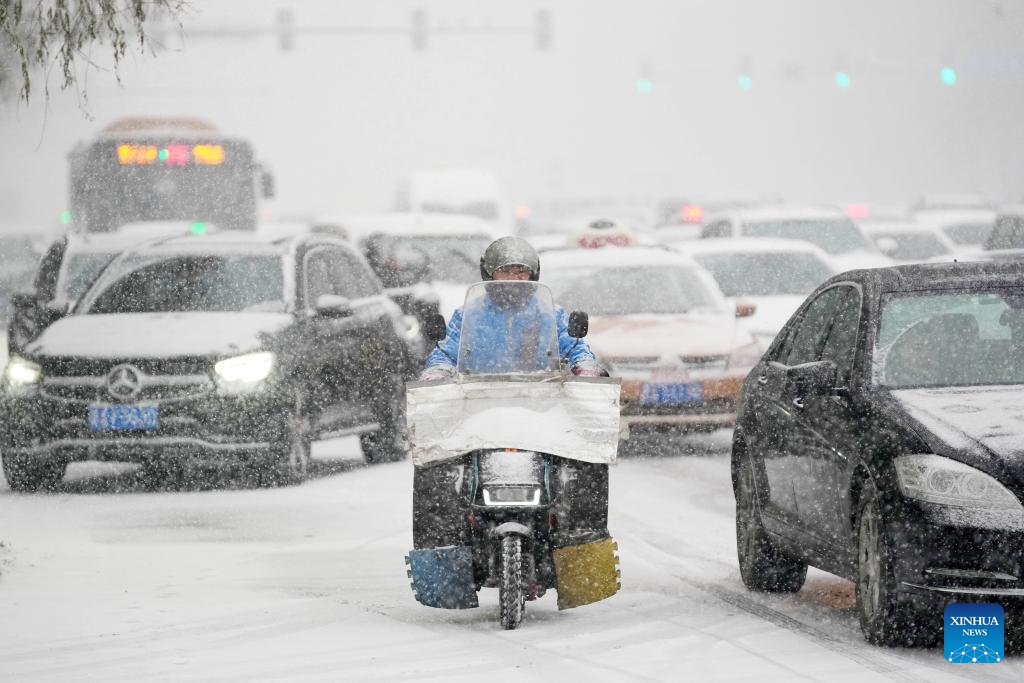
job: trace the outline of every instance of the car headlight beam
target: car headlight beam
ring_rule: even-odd
[[[10,387],[16,389],[26,388],[37,384],[41,381],[42,375],[42,369],[38,364],[16,355],[12,355],[10,358],[4,371],[4,379],[6,384]]]
[[[214,370],[222,387],[228,390],[248,390],[256,387],[269,376],[275,366],[275,354],[271,352],[256,352],[222,360],[214,364]]]

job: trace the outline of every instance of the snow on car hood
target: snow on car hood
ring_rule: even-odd
[[[984,456],[982,448],[1004,460],[1020,477],[1024,476],[1024,387],[1024,386],[1007,386],[896,390],[891,393],[908,414],[954,450],[974,452]]]
[[[179,312],[175,313],[157,313],[74,315],[59,320],[45,330],[41,336],[25,349],[31,355],[72,356],[100,358],[198,356],[224,355],[260,349],[260,334],[276,332],[291,323],[292,315],[284,313]]]
[[[735,317],[727,314],[705,314],[701,315],[656,315],[594,316],[590,318],[587,342],[599,357],[643,357],[660,356],[668,354],[694,356],[725,356],[735,347],[754,342],[750,334],[737,326]]]

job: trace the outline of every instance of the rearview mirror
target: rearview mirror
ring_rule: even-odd
[[[317,297],[315,309],[317,315],[328,318],[344,318],[352,315],[354,311],[349,299],[342,296],[330,294],[324,294]]]
[[[578,339],[585,337],[589,329],[589,317],[587,313],[583,311],[574,311],[569,315],[568,326],[568,333],[570,337]]]
[[[831,395],[836,387],[838,370],[836,364],[829,360],[824,360],[796,365],[789,367],[786,373],[787,378],[799,396],[824,396]]]
[[[275,194],[275,184],[273,175],[268,171],[262,171],[260,175],[261,194],[265,198],[273,198]]]
[[[438,313],[427,316],[423,324],[423,330],[428,339],[436,343],[442,341],[446,336],[447,332],[444,317]]]

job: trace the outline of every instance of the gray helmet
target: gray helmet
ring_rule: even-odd
[[[494,271],[503,266],[520,265],[530,269],[530,280],[535,281],[539,279],[540,264],[539,257],[535,249],[524,239],[512,236],[506,236],[496,240],[489,245],[480,260],[481,278],[486,281],[493,279]]]

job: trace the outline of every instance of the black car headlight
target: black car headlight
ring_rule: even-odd
[[[34,393],[42,381],[42,368],[34,362],[17,355],[12,355],[9,359],[3,373],[3,384],[8,394],[15,396],[24,396]]]
[[[900,488],[904,495],[913,499],[937,505],[944,522],[954,525],[996,529],[1024,530],[1024,506],[1014,494],[993,477],[975,468],[948,458],[932,454],[911,454],[896,457],[894,462]]]
[[[273,352],[255,352],[222,360],[213,365],[218,385],[222,392],[228,394],[248,393],[261,387],[273,370],[276,358]]]

